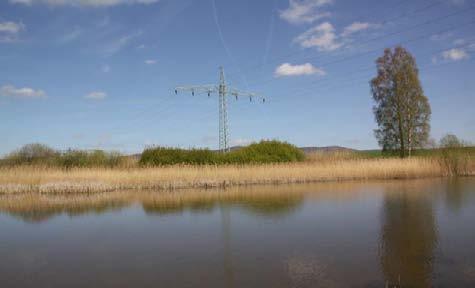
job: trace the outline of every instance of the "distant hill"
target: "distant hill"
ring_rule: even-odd
[[[348,152],[357,152],[358,150],[350,148],[338,146],[325,146],[323,147],[299,147],[304,153],[323,152],[343,152],[341,151]],[[229,149],[232,151],[238,150],[244,147],[245,146],[234,146]]]
[[[323,147],[300,147],[300,148],[304,153],[323,152],[357,152],[358,150],[345,147],[337,146],[325,146]]]

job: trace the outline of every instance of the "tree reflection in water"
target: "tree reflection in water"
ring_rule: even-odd
[[[431,287],[433,267],[434,250],[437,244],[437,237],[436,224],[434,216],[432,199],[427,197],[427,191],[419,191],[405,185],[402,185],[395,190],[386,192],[383,207],[380,255],[383,274],[388,287]]]

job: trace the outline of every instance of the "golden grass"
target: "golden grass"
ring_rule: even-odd
[[[178,166],[151,168],[80,168],[68,170],[56,168],[32,167],[13,167],[0,169],[0,193],[16,193],[31,192],[50,193],[83,192],[87,193],[112,191],[132,189],[149,189],[164,190],[173,189],[223,187],[259,184],[278,184],[305,183],[325,181],[361,180],[382,179],[402,179],[438,177],[447,175],[439,160],[428,158],[412,158],[410,159],[361,159],[336,161],[310,162],[287,164],[233,166]]]

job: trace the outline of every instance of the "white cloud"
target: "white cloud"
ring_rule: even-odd
[[[289,0],[289,6],[287,9],[280,12],[280,17],[290,23],[293,24],[312,23],[317,20],[326,17],[330,16],[330,12],[324,12],[319,10],[320,8],[329,4],[333,3],[333,0]]]
[[[462,49],[455,48],[442,52],[442,57],[446,60],[454,61],[458,61],[463,60],[469,58],[469,57],[468,53],[464,50]]]
[[[19,32],[24,29],[24,25],[21,23],[17,23],[9,21],[7,22],[0,22],[0,32],[6,33],[15,34]]]
[[[107,97],[107,94],[105,92],[99,91],[94,91],[84,96],[84,98],[92,100],[102,100]]]
[[[22,98],[42,98],[46,97],[46,93],[42,90],[36,90],[32,88],[26,87],[21,88],[17,88],[12,85],[5,85],[0,87],[0,95],[5,97]]]
[[[359,22],[357,21],[345,27],[343,32],[342,35],[344,37],[350,36],[352,34],[366,30],[379,27],[377,26],[379,25],[366,22]]]
[[[0,42],[14,42],[18,39],[18,35],[21,31],[25,29],[25,25],[22,23],[17,23],[10,21],[6,21],[8,22],[0,22]]]
[[[310,75],[315,74],[323,76],[327,73],[323,70],[324,69],[318,68],[309,63],[307,63],[299,65],[293,65],[289,63],[284,63],[279,66],[275,69],[274,76],[277,77],[293,76]]]
[[[147,59],[149,60],[145,60],[144,63],[148,65],[153,65],[157,63],[157,60],[151,59]]]
[[[124,4],[150,4],[158,2],[160,0],[11,0],[8,2],[15,4],[32,5],[37,4],[41,4],[53,6],[78,6],[99,7],[109,7]]]
[[[335,30],[332,24],[328,22],[324,22],[308,30],[300,35],[294,39],[294,43],[295,42],[299,43],[301,47],[306,48],[316,47],[320,51],[333,51],[343,46],[343,43],[338,41],[338,37],[335,33]]]

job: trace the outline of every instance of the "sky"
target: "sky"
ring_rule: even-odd
[[[360,149],[378,148],[373,132],[376,127],[372,111],[373,103],[368,81],[376,74],[375,61],[385,48],[401,44],[415,56],[420,72],[421,83],[432,108],[431,137],[437,140],[447,133],[452,133],[467,141],[475,142],[475,1],[470,0],[134,0],[1,0],[0,8],[0,156],[28,143],[43,143],[58,149],[103,149],[135,154],[150,145],[218,148],[218,95],[192,95],[188,93],[174,93],[174,86],[216,84],[219,79],[219,67],[224,66],[227,84],[239,90],[253,92],[266,97],[266,102],[250,101],[246,98],[228,99],[230,139],[231,145],[242,145],[263,139],[279,139],[300,146],[322,146],[337,145]]]

